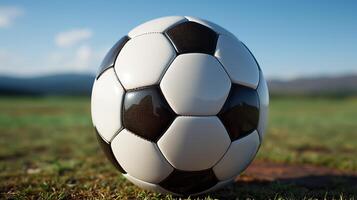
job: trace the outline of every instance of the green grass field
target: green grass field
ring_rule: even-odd
[[[48,97],[44,98],[26,97],[0,97],[0,199],[135,199],[171,199],[175,197],[148,192],[140,189],[124,179],[105,158],[97,143],[90,119],[90,99],[83,97]],[[356,175],[342,176],[334,175],[328,176],[312,177],[312,182],[329,180],[328,185],[320,186],[316,184],[312,186],[294,181],[274,180],[262,180],[257,177],[240,179],[236,183],[205,196],[190,198],[211,199],[349,199],[357,199],[357,98],[324,98],[283,97],[271,99],[270,115],[268,132],[256,159],[260,163],[281,163],[285,166],[312,166],[328,168],[335,171]]]

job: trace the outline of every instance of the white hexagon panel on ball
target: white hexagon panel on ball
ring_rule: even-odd
[[[201,115],[216,115],[223,105],[229,93],[231,83],[229,78],[220,64],[213,56],[199,53],[190,53],[188,54],[179,55],[173,62],[165,74],[160,84],[160,87],[165,97],[172,108],[177,114],[194,116]]]
[[[181,116],[176,118],[174,122],[160,139],[158,145],[161,151],[171,165],[180,170],[193,171],[197,171],[211,168],[224,154],[228,148],[231,142],[225,128],[218,118],[214,116],[204,117],[195,117]]]

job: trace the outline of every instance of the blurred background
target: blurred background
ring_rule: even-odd
[[[257,198],[270,197],[335,197],[349,198],[357,195],[357,37],[357,2],[352,0],[340,1],[258,1],[254,2],[236,1],[215,3],[207,1],[182,1],[175,3],[164,1],[132,1],[128,2],[110,1],[13,1],[1,0],[0,5],[0,198],[41,198],[45,199],[112,198],[126,199],[147,198],[171,198],[140,190],[122,178],[104,157],[95,138],[90,115],[90,94],[96,71],[105,54],[115,42],[137,25],[154,18],[170,15],[186,15],[200,17],[219,24],[230,31],[246,44],[255,56],[268,80],[271,98],[269,125],[265,139],[255,161],[242,178],[234,185],[214,193],[213,197],[228,199],[236,196]]]

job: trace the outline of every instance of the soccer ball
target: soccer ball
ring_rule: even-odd
[[[230,182],[248,166],[255,156],[263,139],[267,118],[269,100],[267,85],[257,61],[247,47],[232,34],[218,25],[201,19],[191,17],[171,16],[153,20],[140,25],[132,30],[115,44],[105,57],[93,86],[91,105],[92,118],[99,142],[106,155],[118,170],[129,180],[140,187],[155,191],[177,195],[186,195],[199,194],[216,189]]]

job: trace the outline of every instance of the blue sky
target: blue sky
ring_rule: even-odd
[[[248,46],[255,56],[268,77],[290,78],[300,76],[331,75],[351,73],[357,73],[357,1],[318,1],[230,1],[221,2],[215,1],[181,1],[174,3],[167,1],[108,1],[11,1],[1,0],[0,5],[0,74],[26,76],[68,72],[84,73],[95,72],[107,50],[121,37],[138,24],[157,17],[172,15],[188,15],[203,18],[214,22],[224,27],[233,33]]]

